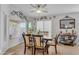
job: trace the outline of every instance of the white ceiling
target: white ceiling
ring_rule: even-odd
[[[79,4],[47,4],[46,9],[48,12],[49,13],[46,13],[38,14],[34,12],[30,12],[32,8],[30,4],[13,4],[15,5],[11,5],[11,7],[17,10],[19,9],[20,10],[27,16],[33,16],[31,17],[41,16],[45,16],[56,15],[60,14],[67,13],[79,12]]]

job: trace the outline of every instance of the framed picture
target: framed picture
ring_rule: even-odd
[[[75,19],[61,19],[60,22],[60,29],[70,29],[75,28]]]

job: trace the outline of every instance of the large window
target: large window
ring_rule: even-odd
[[[26,28],[26,23],[20,23],[20,27],[22,28]]]
[[[31,30],[32,28],[32,23],[30,21],[28,24],[28,29]]]
[[[43,21],[37,21],[37,31],[44,31],[43,25]]]
[[[33,29],[32,22],[28,22],[28,27],[27,25],[28,32],[32,33]]]
[[[44,31],[49,32],[49,36],[51,36],[51,29],[52,25],[51,27],[52,23],[51,20],[47,20],[43,21],[37,21],[37,31]]]

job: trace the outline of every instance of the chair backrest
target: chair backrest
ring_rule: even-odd
[[[48,32],[44,32],[44,35],[48,37]]]
[[[31,45],[30,44],[30,40],[31,34],[27,34],[23,33],[22,35],[24,40],[24,44],[27,46]]]
[[[34,46],[40,47],[42,42],[42,39],[43,35],[33,35],[34,42]]]
[[[55,36],[55,44],[58,44],[58,37],[61,35],[59,34]]]

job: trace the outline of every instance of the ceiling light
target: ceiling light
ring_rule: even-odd
[[[30,11],[32,12],[41,13],[45,12],[43,13],[47,13],[47,10],[44,8],[46,8],[46,4],[32,4],[30,5],[34,8]]]
[[[36,13],[42,13],[42,11],[41,10],[37,10]]]

